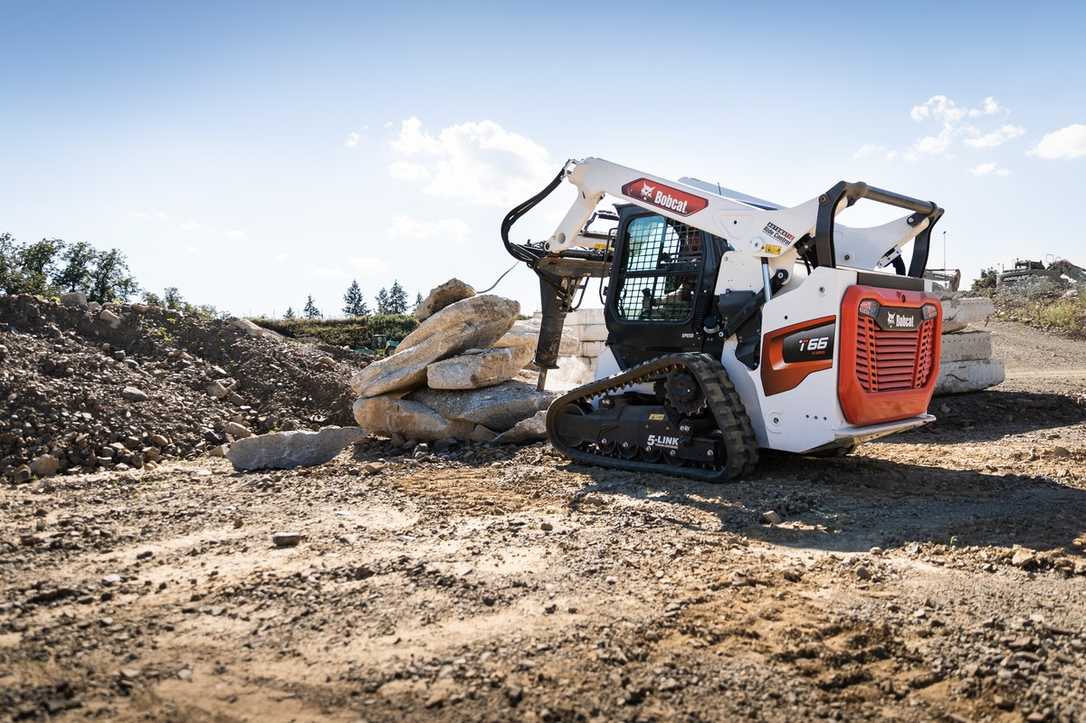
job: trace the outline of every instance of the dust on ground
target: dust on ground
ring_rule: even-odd
[[[1081,720],[1086,706],[1086,456],[1085,343],[1056,340],[1012,323],[993,323],[996,355],[1008,360],[1008,382],[985,393],[934,400],[939,423],[863,447],[852,457],[830,460],[767,455],[754,479],[724,486],[571,465],[542,444],[515,450],[467,446],[436,453],[369,441],[319,469],[237,475],[223,459],[166,462],[153,469],[65,476],[0,492],[0,719],[231,720],[719,720],[724,719]],[[305,535],[296,547],[274,548],[271,533],[288,530]]]

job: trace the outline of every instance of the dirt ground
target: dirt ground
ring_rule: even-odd
[[[852,457],[830,460],[775,456],[764,459],[754,480],[719,486],[570,465],[542,445],[518,449],[460,448],[434,454],[367,442],[322,468],[238,475],[222,459],[167,463],[155,469],[68,476],[0,491],[0,719],[235,721],[588,720],[852,719],[1045,721],[1086,720],[1086,343],[1062,341],[1011,323],[993,323],[997,355],[1007,360],[1008,382],[985,393],[934,400],[937,424],[863,447]],[[275,548],[271,535],[284,530],[305,535],[298,546]]]

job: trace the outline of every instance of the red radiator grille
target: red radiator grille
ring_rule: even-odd
[[[922,322],[918,328],[913,330],[884,330],[879,328],[872,317],[860,314],[857,318],[856,377],[865,392],[878,392],[917,389],[926,385],[933,370],[934,355],[935,319],[930,319]]]

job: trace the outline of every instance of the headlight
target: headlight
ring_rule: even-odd
[[[934,319],[938,314],[938,308],[933,304],[925,304],[922,308],[923,320],[929,320]]]
[[[870,299],[866,299],[861,301],[858,308],[860,314],[874,318],[878,315],[880,307],[877,301]]]

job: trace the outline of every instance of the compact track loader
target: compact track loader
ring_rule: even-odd
[[[860,183],[839,182],[816,198],[790,208],[690,178],[672,181],[596,158],[568,162],[545,189],[508,212],[500,231],[507,251],[539,276],[543,314],[535,360],[543,388],[547,370],[556,368],[564,316],[579,305],[590,279],[599,277],[608,335],[595,380],[557,398],[548,410],[547,429],[551,444],[566,456],[583,463],[725,481],[753,472],[761,448],[813,455],[845,454],[859,443],[934,421],[927,411],[938,373],[942,308],[924,275],[932,229],[944,212],[937,205]],[[566,180],[578,188],[577,198],[554,234],[543,242],[512,243],[508,235],[514,223]],[[909,212],[895,221],[871,228],[851,228],[835,222],[840,211],[862,199],[899,207]],[[620,201],[613,210],[599,208],[606,194]],[[907,267],[900,250],[912,240],[912,253]],[[614,226],[605,232],[591,230],[602,221]]]

